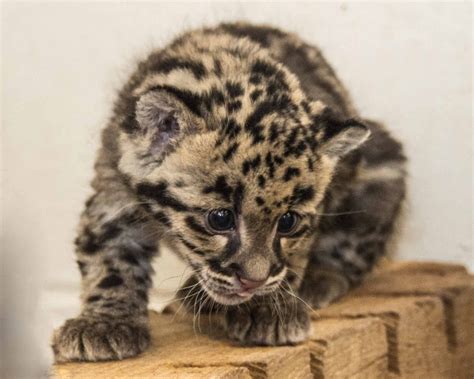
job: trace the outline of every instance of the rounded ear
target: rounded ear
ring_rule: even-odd
[[[350,119],[342,120],[335,115],[332,111],[327,108],[319,114],[315,116],[314,120],[316,128],[320,130],[318,136],[320,147],[319,151],[333,158],[339,158],[344,156],[358,147],[368,139],[371,133],[368,127],[361,122],[355,119]]]
[[[368,139],[371,133],[367,127],[361,123],[355,120],[347,120],[335,127],[334,125],[330,127],[331,131],[323,136],[324,140],[322,147],[324,153],[332,157],[342,157],[358,147]]]
[[[136,105],[136,119],[142,132],[142,136],[147,140],[149,152],[153,155],[159,155],[171,151],[184,134],[189,134],[193,129],[194,125],[185,108],[180,102],[166,93],[158,91],[151,91],[141,96]]]
[[[177,110],[168,97],[162,94],[155,92],[151,92],[142,96],[137,103],[136,108],[136,118],[145,135],[149,137],[149,152],[153,155],[159,155],[165,153],[168,149],[179,136],[181,128],[178,121]]]

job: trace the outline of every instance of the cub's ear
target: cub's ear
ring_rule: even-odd
[[[190,133],[194,124],[184,106],[177,100],[166,93],[158,91],[152,91],[141,96],[136,105],[136,111],[135,115],[141,131],[142,136],[148,145],[148,151],[153,155],[162,155],[172,150],[183,136]]]
[[[315,117],[315,121],[317,124],[317,128],[321,131],[319,135],[321,152],[332,158],[339,158],[344,156],[359,146],[367,140],[370,135],[370,131],[367,126],[354,119],[341,120],[337,118],[331,113],[325,110],[321,115]]]

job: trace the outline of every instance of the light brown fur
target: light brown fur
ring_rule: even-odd
[[[69,320],[55,333],[53,347],[57,361],[120,359],[137,354],[145,349],[149,340],[146,323],[147,292],[151,284],[151,260],[157,251],[159,241],[165,242],[194,269],[188,299],[202,310],[215,302],[226,305],[226,326],[229,337],[245,344],[289,344],[302,342],[308,334],[309,322],[307,309],[300,297],[315,307],[325,306],[358,283],[384,253],[404,192],[404,157],[399,144],[378,124],[360,119],[346,91],[318,50],[291,34],[267,27],[244,24],[224,24],[212,29],[202,29],[184,34],[162,50],[154,51],[137,69],[118,96],[113,116],[103,134],[103,145],[98,157],[93,185],[96,194],[87,202],[76,243],[78,260],[83,278],[83,307],[79,318]],[[213,218],[218,213],[220,222],[232,221],[220,231]]]

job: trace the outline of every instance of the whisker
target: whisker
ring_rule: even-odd
[[[184,298],[185,299],[177,299],[179,300],[183,300],[182,302],[175,313],[173,320],[174,322],[174,319],[181,309],[186,303],[187,298],[191,299],[195,297],[199,294],[199,291],[194,293],[193,292],[194,288],[197,286],[201,284],[201,279],[200,281],[193,285]]]
[[[276,313],[280,323],[281,325],[283,322],[283,318],[284,316],[282,312],[281,305],[279,299],[279,292],[277,291],[273,293],[272,294],[272,299],[274,300],[275,308]]]
[[[290,284],[285,279],[284,282],[286,282],[287,285],[290,290],[289,292],[285,287],[282,286],[281,288],[290,295],[294,297],[296,299],[300,301],[313,312],[316,313],[318,312],[314,309],[314,308],[301,298],[295,294],[291,288]]]
[[[179,284],[180,285],[185,272],[185,271],[190,267],[186,266],[181,275],[172,276],[162,280],[163,281],[159,281],[161,282],[153,287],[158,288],[163,284],[163,283],[169,280],[174,279],[180,277],[181,277]]]
[[[211,319],[212,313],[215,303],[215,302],[212,298],[208,297],[209,298],[211,303],[211,307],[209,312],[208,317],[209,324],[212,330],[212,324]]]
[[[316,215],[321,216],[333,216],[348,215],[353,214],[364,213],[368,210],[358,210],[356,211],[339,212],[333,213],[316,213]]]
[[[204,294],[205,296],[205,292],[203,288],[201,288],[199,292],[199,297],[196,297],[194,302],[193,311],[193,329],[195,336],[197,336],[196,327],[196,319],[198,315],[196,312],[196,307],[199,302],[200,304],[201,298]]]
[[[201,303],[198,310],[198,329],[201,334],[202,332],[200,323],[201,317],[201,311],[202,309],[205,305],[209,298],[209,295],[208,297],[206,292],[204,295],[204,301],[200,301]]]

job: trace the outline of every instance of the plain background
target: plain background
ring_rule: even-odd
[[[398,252],[399,258],[459,262],[474,268],[472,241],[472,162],[472,5],[468,3],[325,3],[294,2],[266,3],[194,3],[4,3],[2,9],[2,289],[2,363],[5,377],[36,377],[45,373],[51,358],[48,346],[51,328],[77,312],[79,277],[74,260],[72,241],[83,202],[90,193],[89,184],[100,131],[110,114],[115,93],[140,58],[152,48],[162,46],[183,29],[237,19],[269,23],[298,33],[305,39],[321,47],[324,53],[352,94],[356,105],[363,116],[382,121],[403,141],[410,161],[409,198],[407,215]],[[159,277],[154,281],[162,288],[171,289],[182,275],[184,266],[167,253],[156,262]]]

